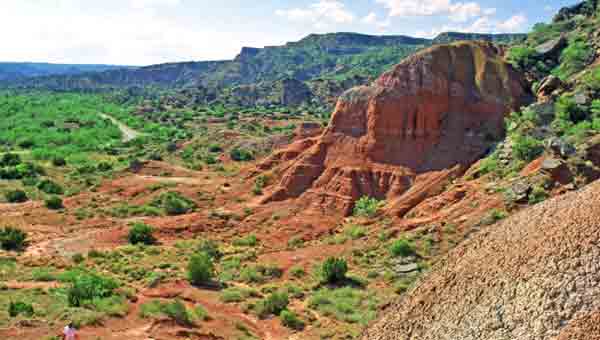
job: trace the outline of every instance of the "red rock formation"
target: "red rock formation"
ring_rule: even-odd
[[[491,140],[502,136],[504,115],[523,104],[529,99],[521,78],[502,59],[493,44],[464,42],[432,47],[405,60],[390,71],[382,75],[374,84],[353,89],[345,93],[339,100],[329,126],[319,138],[303,143],[309,147],[299,154],[299,142],[265,161],[259,168],[270,169],[276,166],[275,173],[282,173],[282,178],[266,197],[264,202],[299,198],[308,205],[324,212],[339,211],[349,214],[355,200],[364,195],[385,199],[391,212],[401,215],[420,202],[443,188],[449,177],[459,174],[487,152]],[[293,160],[284,162],[290,155],[294,156]]]

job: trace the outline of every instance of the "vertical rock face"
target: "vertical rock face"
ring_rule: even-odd
[[[359,87],[346,92],[339,100],[328,128],[311,146],[291,162],[280,165],[283,175],[279,184],[264,201],[274,201],[300,197],[322,211],[336,210],[349,213],[355,200],[364,195],[388,200],[388,209],[400,215],[410,207],[438,190],[448,176],[465,169],[488,151],[491,141],[503,135],[503,116],[530,100],[521,78],[504,62],[493,45],[482,42],[462,42],[449,45],[435,46],[407,59],[383,75],[370,86]]]

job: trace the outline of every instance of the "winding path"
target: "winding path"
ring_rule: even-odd
[[[133,129],[122,123],[113,117],[109,115],[101,113],[100,116],[106,119],[108,119],[113,123],[118,126],[123,135],[122,140],[124,142],[128,142],[134,139],[143,134]]]

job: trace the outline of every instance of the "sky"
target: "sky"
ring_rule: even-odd
[[[548,22],[561,7],[577,3],[577,0],[272,0],[6,0],[0,0],[0,40],[3,46],[0,55],[2,61],[138,65],[145,65],[179,61],[232,59],[243,46],[259,47],[283,44],[288,41],[296,41],[311,33],[352,32],[381,35],[386,34],[432,37],[443,31],[465,31],[483,33],[528,32],[535,23]]]

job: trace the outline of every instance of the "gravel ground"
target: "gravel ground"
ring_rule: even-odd
[[[586,334],[581,339],[600,339],[597,323],[600,306],[600,180],[577,192],[556,198],[527,209],[483,231],[451,252],[419,285],[396,304],[383,312],[383,317],[363,333],[363,339],[385,340],[398,339],[506,340],[513,339],[525,340],[552,339],[580,339],[568,334]]]

